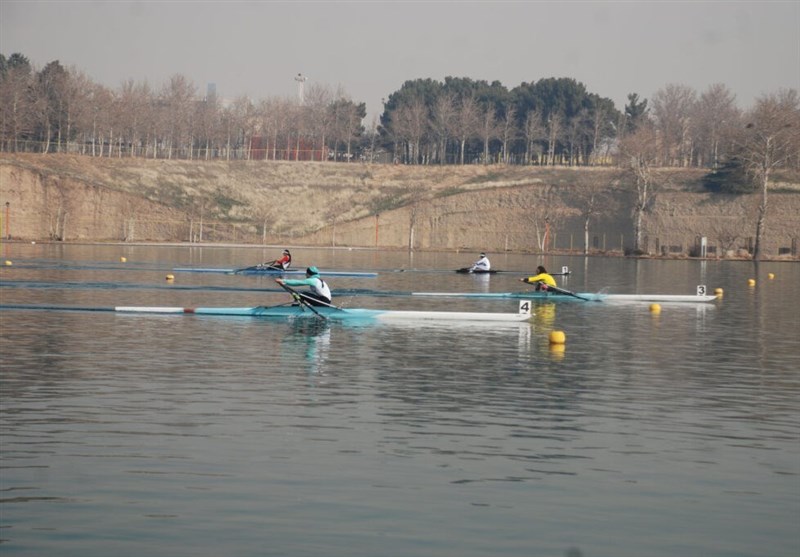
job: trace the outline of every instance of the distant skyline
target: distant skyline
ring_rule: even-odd
[[[623,111],[629,92],[647,99],[668,84],[683,84],[701,93],[711,84],[723,83],[735,94],[740,108],[749,108],[758,96],[785,88],[800,88],[800,2],[795,1],[470,1],[187,1],[0,0],[0,52],[6,56],[19,51],[39,69],[54,59],[85,72],[92,80],[116,90],[128,78],[160,89],[173,74],[184,74],[203,96],[211,82],[220,96],[229,100],[244,94],[255,100],[271,97],[297,97],[298,73],[305,77],[306,90],[315,84],[345,91],[354,101],[367,103],[367,126],[383,111],[381,102],[408,80],[429,78],[440,81],[449,76],[501,82],[507,89],[549,77],[575,78],[591,92],[610,99]]]

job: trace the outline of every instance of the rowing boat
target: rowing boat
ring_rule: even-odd
[[[250,267],[241,269],[227,268],[178,267],[173,269],[173,272],[211,273],[226,274],[257,275],[273,276],[294,275],[305,275],[305,269],[283,270],[265,267],[264,268]],[[320,274],[324,276],[356,277],[369,278],[373,278],[378,276],[377,272],[336,271],[335,271],[321,271]]]
[[[252,307],[204,307],[195,308],[144,306],[118,306],[113,308],[115,312],[122,313],[157,314],[183,314],[213,316],[241,316],[287,318],[323,318],[335,321],[382,322],[435,321],[463,321],[522,322],[531,318],[531,305],[526,299],[520,302],[518,313],[473,312],[424,311],[361,309],[349,309],[321,306],[308,308],[303,305],[260,306]]]
[[[456,273],[465,274],[490,274],[505,273],[524,274],[530,274],[524,271],[513,271],[493,269],[484,270],[484,269],[473,269],[470,267],[465,267],[454,270]],[[568,276],[572,273],[567,266],[562,266],[561,272],[550,273],[551,276]]]
[[[655,303],[707,303],[716,300],[718,296],[706,294],[705,286],[698,286],[697,294],[691,295],[639,294],[576,293],[561,290],[496,293],[478,292],[412,292],[412,296],[446,297],[479,298],[521,299],[557,301],[592,301],[614,303],[644,302]]]

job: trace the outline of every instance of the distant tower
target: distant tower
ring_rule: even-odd
[[[296,77],[294,78],[297,83],[297,87],[298,99],[300,105],[304,104],[304,84],[308,77],[303,76],[302,74],[298,73]]]
[[[208,83],[207,86],[207,94],[206,96],[207,100],[211,100],[216,98],[216,84],[214,83]]]

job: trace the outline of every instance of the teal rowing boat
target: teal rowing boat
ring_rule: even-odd
[[[452,321],[519,322],[531,319],[531,304],[524,300],[519,303],[519,311],[515,313],[483,312],[415,311],[364,309],[347,309],[328,306],[318,306],[310,307],[305,304],[273,306],[239,307],[201,307],[197,308],[142,306],[116,306],[114,312],[123,313],[221,316],[240,316],[286,318],[322,318],[334,321],[378,322],[419,321]]]

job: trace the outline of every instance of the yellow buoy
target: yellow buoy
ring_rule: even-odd
[[[774,279],[775,277],[774,273],[768,273],[768,278],[770,279]]]
[[[13,265],[12,261],[8,260],[5,260],[4,264],[7,266],[9,266]]]
[[[724,293],[724,290],[721,288],[716,288],[714,292],[717,297],[722,297]]]
[[[649,307],[651,313],[654,314],[660,314],[661,310],[661,306],[657,303],[652,303]]]
[[[564,331],[552,331],[549,335],[549,340],[550,344],[557,345],[564,345],[566,341],[566,337]]]
[[[170,274],[169,274],[164,278],[168,281],[170,281],[174,280],[174,275]]]
[[[126,263],[125,262],[127,261],[126,257],[120,257],[120,262]]]
[[[748,286],[752,286],[751,287],[756,285],[756,280],[754,279],[748,279]]]

